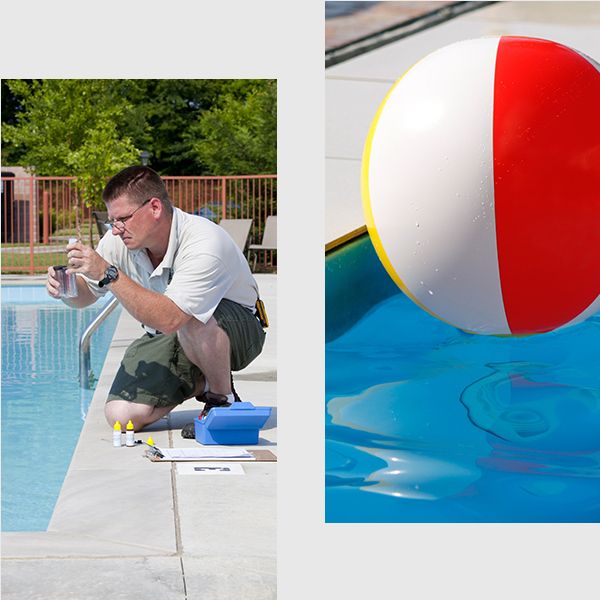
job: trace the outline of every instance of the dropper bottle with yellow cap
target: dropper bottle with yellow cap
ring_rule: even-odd
[[[120,447],[122,446],[121,435],[121,425],[119,421],[117,420],[114,425],[113,430],[113,446],[116,447]]]
[[[131,420],[129,420],[126,426],[126,446],[131,447],[135,445],[134,434],[134,426]]]

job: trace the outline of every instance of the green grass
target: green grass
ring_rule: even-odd
[[[45,273],[48,266],[66,264],[66,246],[68,242],[68,238],[77,236],[75,228],[64,228],[51,234],[51,244],[34,244],[33,267],[33,273]],[[2,243],[2,259],[1,270],[2,274],[30,274],[30,264],[29,243]],[[89,230],[85,227],[82,231],[82,237],[85,243],[89,245]],[[53,252],[39,252],[39,249],[53,247]],[[96,246],[100,238],[94,230],[94,245]],[[22,248],[24,253],[11,252],[11,249]]]
[[[7,252],[3,252],[2,257],[2,262],[1,271],[3,274],[14,273],[27,273],[28,270],[24,271],[22,267],[30,268],[30,257],[29,253],[23,254],[15,254]],[[33,261],[34,267],[34,271],[40,273],[46,272],[48,266],[62,264],[66,264],[66,255],[63,249],[58,251],[50,253],[42,253],[34,254]]]

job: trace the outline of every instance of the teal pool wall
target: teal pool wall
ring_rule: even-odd
[[[388,274],[379,260],[367,233],[326,255],[325,287],[326,291],[326,342],[334,340],[350,328],[378,302],[401,292]]]

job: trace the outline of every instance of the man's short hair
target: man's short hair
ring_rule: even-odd
[[[135,204],[140,205],[150,198],[155,197],[159,199],[166,210],[170,213],[172,212],[172,204],[164,184],[160,176],[155,171],[148,167],[144,166],[132,166],[124,169],[111,178],[103,190],[102,199],[107,204],[120,196],[127,195],[131,202]]]

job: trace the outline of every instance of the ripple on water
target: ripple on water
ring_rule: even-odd
[[[553,333],[525,338],[499,338],[468,335],[435,321],[399,295],[383,303],[327,348],[327,411],[326,420],[327,488],[337,492],[329,497],[328,516],[354,508],[355,520],[416,520],[457,520],[574,521],[600,518],[600,361],[596,356],[600,341],[600,319],[596,316],[577,326]],[[365,499],[364,493],[395,499],[398,503],[381,505]]]

